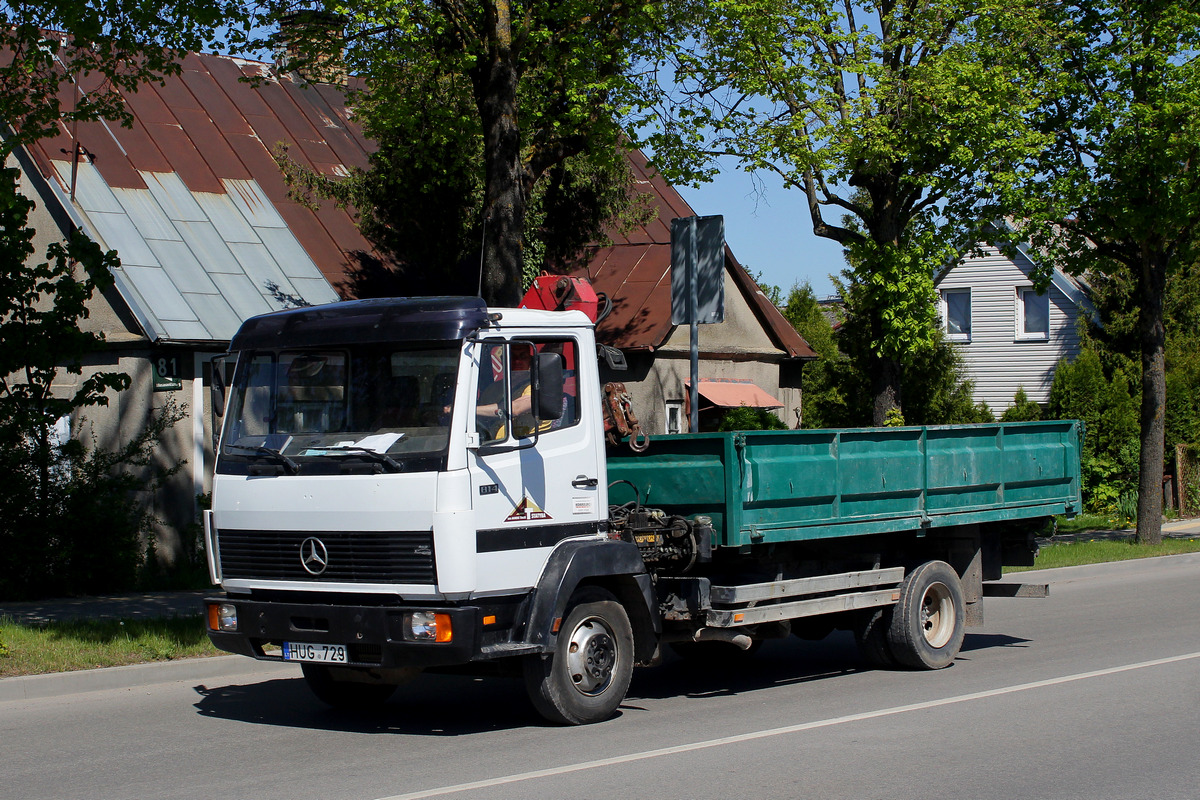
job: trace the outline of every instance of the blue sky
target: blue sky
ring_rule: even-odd
[[[833,294],[835,290],[828,276],[839,274],[846,266],[840,244],[814,236],[804,195],[799,189],[785,189],[774,174],[762,175],[757,181],[730,163],[725,163],[715,181],[695,187],[679,186],[675,187],[699,216],[722,214],[725,220],[726,241],[739,261],[754,275],[761,272],[764,281],[778,286],[786,292],[794,284],[808,280],[818,299]],[[826,217],[827,221],[836,222],[836,218]]]

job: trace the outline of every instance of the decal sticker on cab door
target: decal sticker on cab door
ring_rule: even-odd
[[[548,520],[553,518],[538,506],[539,505],[526,494],[510,514],[506,517],[505,522],[524,522],[536,520]]]

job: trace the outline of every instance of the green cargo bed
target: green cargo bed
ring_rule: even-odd
[[[634,485],[642,504],[689,517],[700,514],[712,516],[717,546],[739,546],[1038,518],[1058,514],[1074,514],[1081,510],[1079,461],[1083,426],[1075,420],[954,426],[707,433],[652,437],[648,451],[638,455],[627,451],[607,458],[611,504],[635,500]]]

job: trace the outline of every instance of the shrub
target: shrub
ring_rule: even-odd
[[[1039,404],[1028,399],[1023,387],[1019,387],[1014,396],[1014,404],[1001,415],[1001,422],[1013,422],[1036,421],[1042,419],[1042,410]]]
[[[1081,455],[1082,487],[1086,507],[1094,512],[1114,513],[1123,495],[1136,491],[1139,465],[1139,448],[1138,401],[1131,389],[1131,381],[1120,366],[1114,367],[1110,378],[1106,377],[1098,353],[1089,346],[1073,362],[1061,361],[1056,369],[1050,395],[1049,417],[1057,419],[1079,419],[1085,423],[1085,436]]]
[[[786,425],[773,413],[765,409],[742,406],[729,410],[725,413],[718,426],[718,431],[773,430],[779,430],[786,429]]]
[[[184,416],[181,407],[169,401],[137,436],[118,449],[87,448],[77,438],[53,449],[48,482],[38,494],[39,469],[19,449],[4,453],[1,459],[8,478],[0,487],[0,544],[10,556],[0,571],[0,599],[24,599],[120,591],[135,588],[153,542],[154,517],[136,495],[155,491],[186,462],[180,461],[167,468],[154,466],[154,455],[165,432]]]

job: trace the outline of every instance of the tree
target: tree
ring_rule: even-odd
[[[662,130],[650,136],[661,169],[676,180],[705,178],[703,156],[735,156],[745,168],[777,171],[787,185],[806,192],[814,233],[844,244],[855,266],[854,298],[874,364],[871,368],[874,424],[882,424],[889,410],[901,407],[901,366],[934,346],[936,307],[932,274],[978,244],[983,225],[1001,215],[1014,199],[1011,190],[1047,141],[1028,121],[1039,100],[1041,75],[1033,71],[1024,51],[1048,40],[1036,2],[1021,0],[885,0],[878,2],[819,0],[714,0],[693,11],[702,22],[692,49],[680,51],[674,69],[681,88],[662,111]],[[827,221],[825,211],[846,212],[861,223],[861,231]]]
[[[56,397],[51,387],[60,369],[78,375],[82,373],[82,356],[102,345],[103,336],[79,330],[78,319],[87,316],[86,303],[96,290],[112,285],[111,269],[120,264],[113,252],[104,253],[95,243],[76,232],[64,243],[50,243],[46,262],[31,264],[35,231],[25,226],[33,203],[17,191],[19,176],[15,168],[0,172],[0,395],[0,448],[7,452],[30,451],[38,476],[35,497],[46,499],[51,481],[50,466],[52,459],[50,432],[57,420],[75,409],[109,403],[105,391],[128,388],[129,376],[113,373],[96,373],[81,382],[71,397]],[[84,276],[79,280],[74,276],[76,264]]]
[[[1161,542],[1166,383],[1165,372],[1167,334],[1164,322],[1165,287],[1170,274],[1200,257],[1200,181],[1196,178],[1200,156],[1200,66],[1195,55],[1200,44],[1200,11],[1194,3],[1162,0],[1087,0],[1063,7],[1061,51],[1067,55],[1068,91],[1052,105],[1047,129],[1057,132],[1053,149],[1044,162],[1041,185],[1049,200],[1031,221],[1030,238],[1074,273],[1110,274],[1124,271],[1137,314],[1136,334],[1140,359],[1140,443],[1137,524],[1139,542]]]
[[[628,85],[630,67],[645,39],[657,7],[614,0],[572,0],[547,4],[538,0],[439,0],[430,3],[377,0],[325,0],[306,4],[306,12],[296,15],[293,3],[272,2],[267,5],[288,22],[288,32],[302,57],[313,60],[335,55],[365,84],[355,101],[367,132],[386,141],[396,132],[409,132],[416,106],[432,124],[433,149],[417,155],[416,172],[458,183],[454,199],[461,206],[472,188],[445,168],[464,169],[463,155],[479,163],[483,246],[482,295],[490,304],[515,305],[520,301],[528,209],[541,186],[544,198],[588,170],[571,159],[614,163],[622,142],[616,108]],[[327,23],[332,19],[345,26],[345,37],[330,37]],[[437,157],[450,153],[450,163],[438,168]],[[447,100],[441,108],[427,105],[435,97]],[[296,25],[297,20],[315,20],[319,27]],[[412,140],[420,142],[426,133],[418,130]]]
[[[807,284],[792,287],[780,310],[820,357],[805,365],[802,375],[803,428],[861,426],[872,423],[869,367],[862,326],[857,325],[853,309],[836,310],[839,327],[836,331]],[[961,357],[954,345],[935,332],[933,347],[912,357],[904,367],[907,400],[905,414],[892,413],[893,424],[954,424],[992,421],[992,416],[986,405],[973,403],[972,384],[967,378]]]
[[[7,478],[0,490],[0,547],[8,556],[0,576],[0,594],[95,589],[99,583],[73,584],[59,566],[72,558],[70,542],[87,542],[77,561],[97,570],[122,548],[107,521],[121,518],[135,522],[132,539],[136,542],[145,514],[129,508],[127,489],[152,485],[139,478],[111,474],[116,464],[133,464],[158,441],[136,437],[134,450],[124,447],[114,454],[85,450],[79,442],[60,443],[50,434],[59,420],[78,410],[108,403],[108,393],[129,387],[128,375],[100,371],[80,380],[71,395],[55,393],[54,381],[61,372],[81,374],[84,355],[103,345],[103,337],[80,329],[90,297],[112,284],[112,271],[119,263],[114,252],[106,252],[77,230],[68,231],[64,241],[49,244],[43,262],[35,258],[34,231],[26,226],[33,202],[20,193],[17,169],[0,171],[0,472]],[[233,35],[248,16],[237,0],[172,0],[150,3],[139,0],[33,0],[0,7],[0,116],[5,128],[0,146],[3,161],[23,145],[89,120],[131,121],[121,93],[180,70],[183,52],[216,45],[213,28],[224,25]]]
[[[213,32],[219,26],[236,38],[245,27],[249,15],[240,0],[164,0],[160,2],[125,0],[94,2],[75,0],[31,0],[0,7],[0,112],[7,128],[0,150],[6,154],[21,144],[56,133],[61,125],[70,128],[75,122],[99,119],[126,121],[130,118],[119,91],[136,91],[141,84],[181,70],[179,59],[185,52],[221,46]]]

